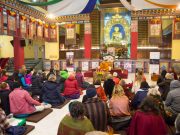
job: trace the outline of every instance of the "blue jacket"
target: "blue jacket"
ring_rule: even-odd
[[[43,102],[49,103],[50,104],[54,106],[56,106],[62,104],[65,100],[66,99],[62,96],[61,96],[59,87],[57,83],[55,82],[48,81],[44,83],[42,89],[42,98]]]
[[[139,89],[135,95],[133,100],[132,101],[132,105],[136,110],[138,107],[146,96],[147,96],[148,90],[146,89]]]
[[[20,74],[18,74],[19,80],[23,88],[25,89],[29,87],[30,87],[27,83],[26,85],[25,78],[22,74],[18,73]]]

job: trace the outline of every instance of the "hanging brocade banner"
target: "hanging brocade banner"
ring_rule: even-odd
[[[3,25],[3,8],[0,7],[0,35],[3,34],[3,28],[4,30]]]
[[[180,39],[180,18],[175,18],[174,21],[174,28],[173,39]]]
[[[50,42],[57,42],[57,26],[55,24],[51,24],[50,27],[49,31],[50,35]]]
[[[156,44],[157,45],[161,45],[162,43],[162,23],[161,19],[153,19],[149,21],[149,43],[153,45]]]
[[[65,40],[66,38],[65,43],[67,45],[72,45],[76,44],[76,33],[75,24],[67,24],[66,27],[66,36]]]
[[[17,17],[16,19],[17,16],[15,12],[8,10],[7,11],[7,18],[8,16],[7,21],[8,21],[7,30],[7,34],[10,36],[16,36],[17,32],[16,34],[17,30],[17,23],[16,25],[17,21]]]
[[[32,18],[29,20],[29,39],[35,39],[36,37],[36,20]]]
[[[49,24],[45,24],[44,27],[44,35],[45,41],[49,41]]]
[[[37,37],[38,39],[42,39],[43,37],[43,24],[40,20],[37,25]]]
[[[28,34],[27,25],[27,20],[28,18],[26,16],[20,15],[20,19],[19,17],[20,21],[20,32],[21,38],[27,38]]]

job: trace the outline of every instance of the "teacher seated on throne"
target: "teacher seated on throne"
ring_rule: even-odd
[[[122,34],[119,30],[119,27],[114,27],[114,32],[112,34],[112,42],[120,42],[121,41],[123,37],[122,38]]]

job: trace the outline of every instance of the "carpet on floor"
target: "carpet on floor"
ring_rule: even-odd
[[[45,109],[45,110],[41,112],[37,112],[27,117],[26,121],[27,119],[27,121],[36,123],[40,121],[40,120],[44,118],[52,112],[53,111],[50,107],[50,109]]]
[[[58,106],[52,106],[52,108],[59,109],[63,108],[64,106],[70,102],[70,99],[66,99],[64,103]]]
[[[29,125],[25,125],[26,129],[26,132],[22,135],[27,135],[29,133],[36,128],[34,127],[36,126]]]

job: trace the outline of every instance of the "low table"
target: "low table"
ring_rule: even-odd
[[[128,77],[128,70],[123,70],[123,71],[120,69],[113,69],[109,72],[112,74],[115,72],[117,72],[118,76],[122,78],[123,79],[127,79]],[[89,70],[91,71],[87,71],[84,73],[84,77],[93,77],[93,72],[97,71],[94,69]]]

